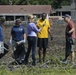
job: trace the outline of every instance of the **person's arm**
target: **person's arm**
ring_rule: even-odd
[[[3,42],[4,38],[3,34],[3,30],[0,26],[0,33],[1,39],[0,40],[2,40]]]
[[[12,44],[12,35],[10,35],[10,41],[9,42],[11,46]]]
[[[72,33],[75,29],[76,28],[72,28],[69,32],[70,33]]]
[[[22,36],[24,36],[24,41],[26,41],[26,33]]]
[[[13,32],[13,28],[12,26],[10,37],[10,41],[9,42],[11,46],[12,44],[12,36]]]
[[[48,28],[48,32],[50,36],[52,36],[50,30],[50,28]]]
[[[26,32],[24,26],[23,28],[23,36],[24,38],[23,43],[27,42],[26,41]]]
[[[50,22],[48,20],[49,24],[48,32],[51,38],[52,41],[53,39],[53,38],[52,34],[50,30],[50,26],[51,26]]]
[[[34,24],[33,23],[33,27],[32,27],[35,32],[37,33],[41,31],[44,26],[43,26],[39,28],[36,28],[38,27]]]
[[[53,38],[52,34],[50,30],[50,29],[49,27],[48,32],[51,38],[52,41],[53,39]]]
[[[10,40],[12,40],[12,35],[10,35]]]
[[[74,31],[75,31],[75,27],[73,22],[71,23],[70,24],[71,30],[68,32],[71,33]]]

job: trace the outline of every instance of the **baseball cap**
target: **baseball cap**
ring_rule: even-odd
[[[16,23],[17,22],[21,23],[21,19],[16,19]]]
[[[70,18],[71,18],[69,14],[65,14],[62,18],[67,18],[65,17]]]

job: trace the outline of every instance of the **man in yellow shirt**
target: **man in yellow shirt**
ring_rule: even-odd
[[[38,34],[38,40],[37,45],[39,49],[38,51],[39,57],[39,62],[41,62],[41,50],[43,50],[43,63],[45,61],[46,51],[46,49],[48,45],[48,35],[50,32],[50,24],[49,20],[46,19],[46,15],[47,14],[43,13],[42,12],[41,19],[39,19],[37,23],[37,27],[40,28],[43,26],[44,26],[40,32]]]

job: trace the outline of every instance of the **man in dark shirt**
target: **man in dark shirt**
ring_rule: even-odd
[[[67,13],[64,17],[64,21],[67,23],[66,30],[66,35],[65,33],[66,41],[66,49],[65,60],[64,58],[63,63],[65,63],[69,55],[71,54],[71,60],[74,64],[74,57],[75,57],[74,53],[74,49],[75,37],[75,26],[73,21],[71,21],[71,19],[69,15]]]

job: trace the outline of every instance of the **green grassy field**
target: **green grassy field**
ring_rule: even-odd
[[[50,40],[50,36],[49,39],[47,53],[46,58],[46,62],[49,61],[47,64],[42,63],[42,64],[37,63],[36,67],[30,66],[30,67],[26,66],[24,66],[22,65],[17,68],[10,69],[8,66],[8,65],[10,62],[11,60],[12,62],[12,54],[11,50],[7,55],[6,53],[6,56],[1,59],[1,61],[7,63],[6,65],[0,65],[0,75],[76,75],[76,65],[72,67],[72,66],[69,61],[68,64],[65,65],[60,63],[60,59],[61,60],[64,58],[65,54],[65,25],[52,25],[51,29],[54,39],[53,37],[53,41]],[[9,40],[10,31],[11,27],[4,27],[5,41],[6,42],[10,41]],[[36,57],[38,61],[38,54],[36,54]],[[31,53],[29,59],[31,62]],[[40,65],[44,64],[43,65],[45,66],[40,67]],[[76,57],[75,59],[75,64],[76,62]],[[70,61],[70,57],[68,60]],[[8,37],[7,35],[8,33]],[[30,63],[28,64],[30,65]],[[25,45],[26,47],[26,44]]]
[[[55,69],[49,68],[45,68],[31,67],[29,68],[27,67],[23,69],[22,70],[18,68],[18,69],[11,71],[7,69],[2,67],[0,70],[0,75],[76,75],[76,69],[75,68],[73,69],[74,68],[65,69],[59,68],[61,69]]]

